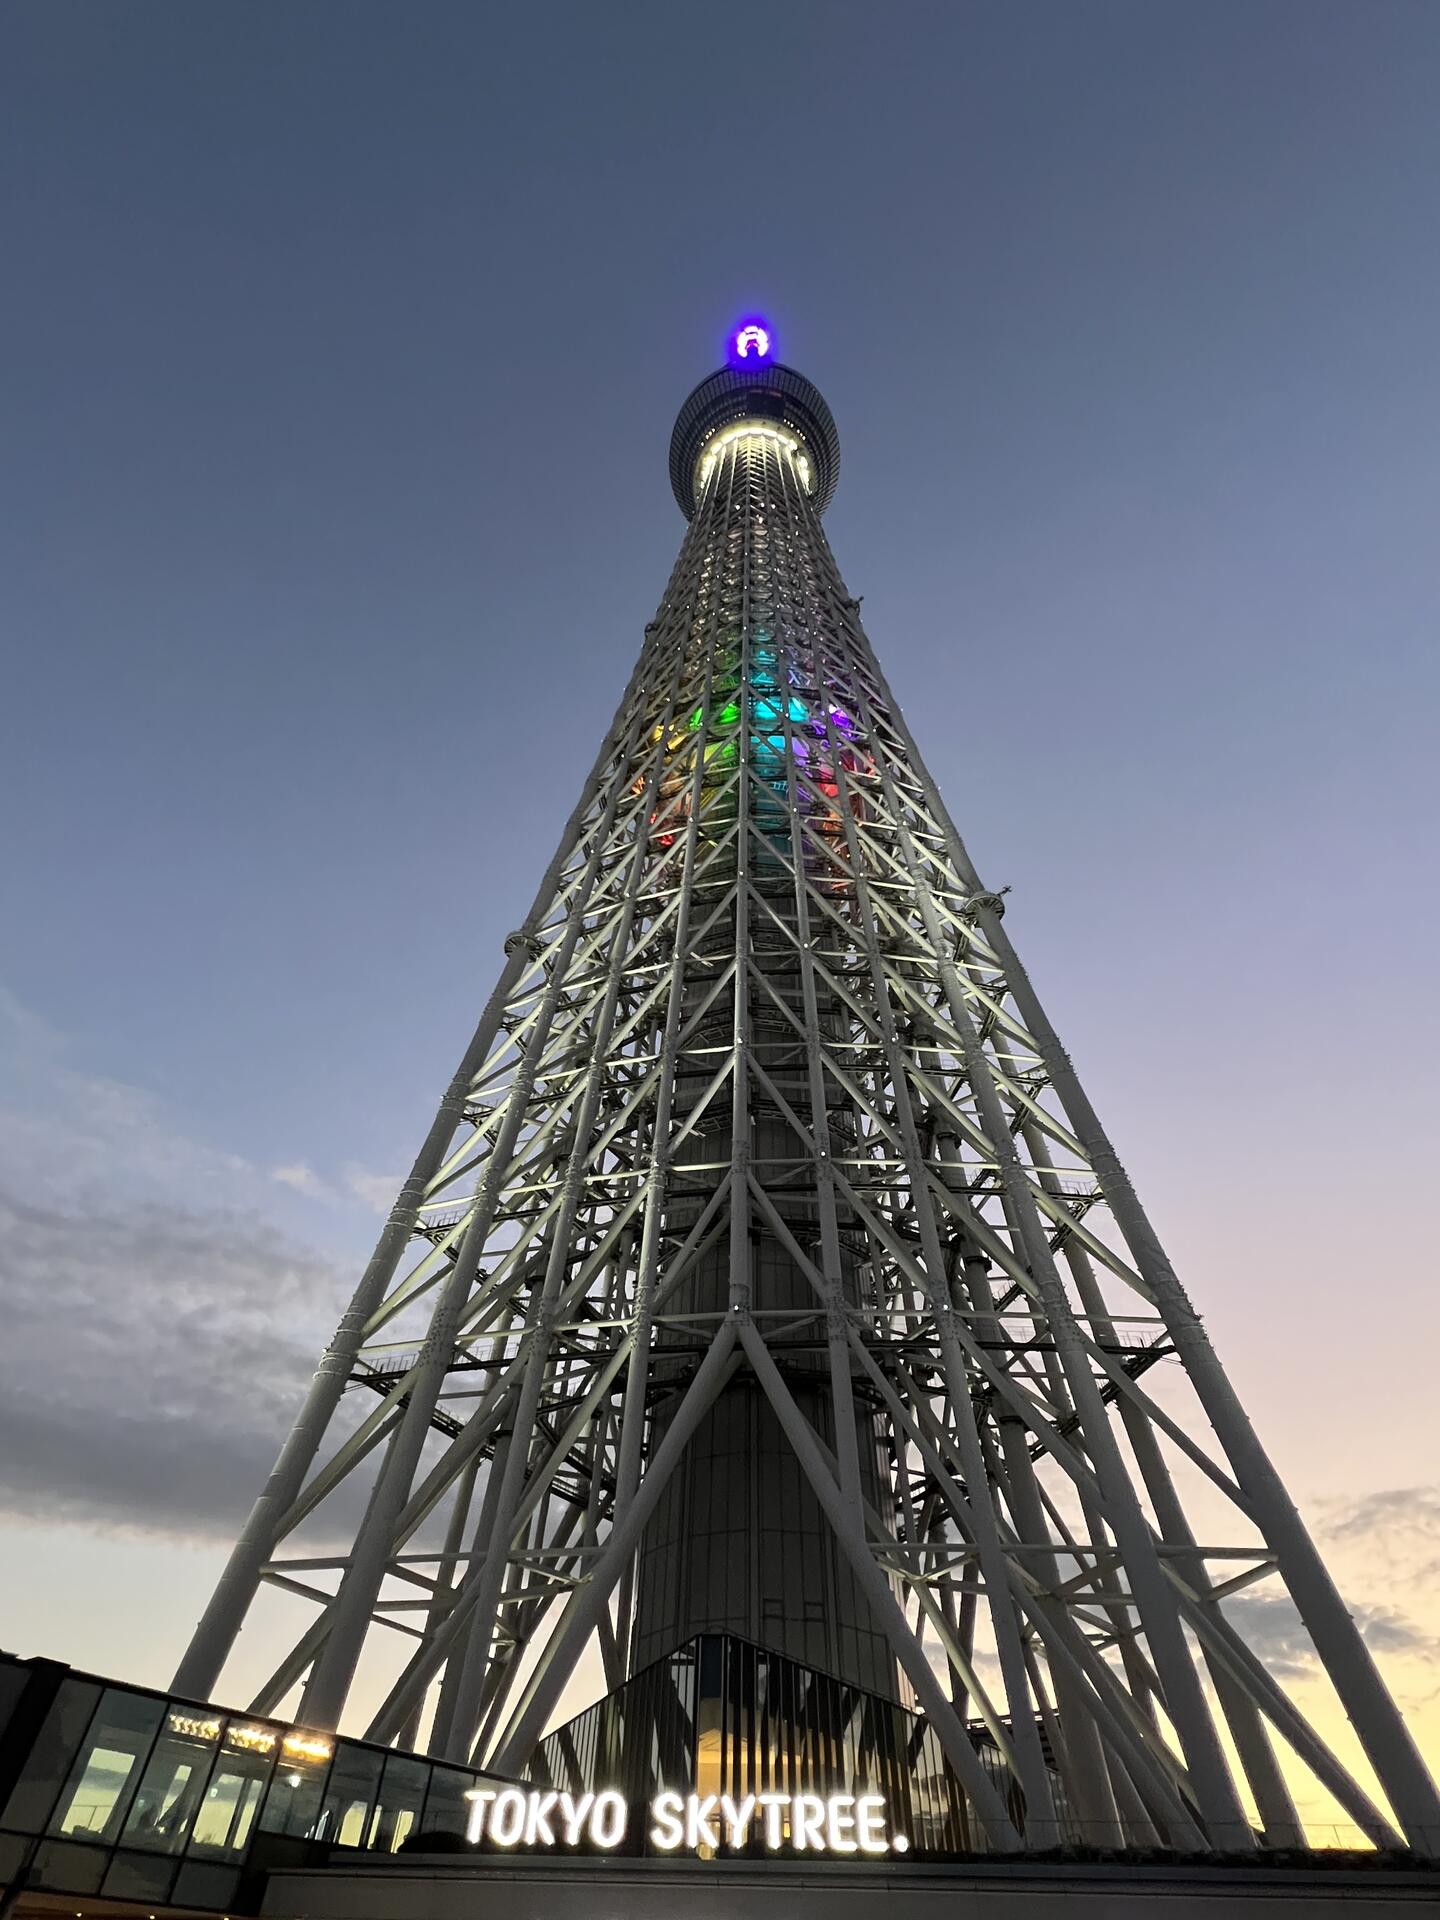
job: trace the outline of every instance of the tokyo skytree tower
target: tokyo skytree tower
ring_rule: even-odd
[[[251,1707],[403,1747],[523,1776],[579,1672],[617,1691],[697,1635],[726,1635],[918,1716],[962,1793],[978,1845],[1003,1853],[1101,1835],[1109,1845],[1225,1851],[1306,1844],[1295,1795],[1320,1792],[1380,1846],[1440,1841],[1437,1794],[1372,1659],[1239,1401],[1006,934],[1003,899],[979,879],[883,675],[821,528],[840,468],[837,428],[817,388],[773,358],[767,328],[751,321],[679,410],[668,471],[689,529],[632,676],[468,1047],[174,1681],[177,1693],[208,1700],[259,1593],[295,1609],[288,1645]],[[1326,1720],[1306,1716],[1246,1638],[1256,1592],[1292,1601],[1337,1702]],[[1344,1710],[1367,1765],[1343,1761],[1326,1730]]]

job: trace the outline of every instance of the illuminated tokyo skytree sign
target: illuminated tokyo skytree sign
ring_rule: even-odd
[[[818,388],[774,357],[768,324],[746,317],[675,421],[668,475],[687,528],[673,573],[530,910],[496,957],[498,978],[295,1422],[178,1671],[176,1694],[212,1700],[251,1609],[285,1637],[250,1714],[395,1746],[470,1770],[470,1832],[479,1845],[932,1856],[1091,1845],[1223,1853],[1307,1844],[1300,1804],[1385,1846],[1440,1844],[1437,1795],[1363,1642],[1236,1396],[1010,940],[1001,893],[982,881],[930,777],[832,556],[821,521],[839,482],[839,436]],[[1268,1665],[1250,1630],[1269,1602],[1308,1633],[1306,1711]],[[460,874],[446,924],[473,925]]]

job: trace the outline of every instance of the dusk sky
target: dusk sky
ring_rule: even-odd
[[[0,928],[0,1646],[163,1685],[482,1004],[620,695],[683,532],[664,470],[671,421],[738,315],[758,310],[837,416],[843,471],[826,528],[883,663],[1012,934],[1244,1397],[1431,1752],[1440,1759],[1440,1495],[1436,1260],[1437,614],[1440,610],[1440,7],[1417,0],[1014,0],[1013,4],[528,5],[11,0],[0,14],[0,572],[5,650]]]

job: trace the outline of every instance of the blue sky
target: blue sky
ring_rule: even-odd
[[[0,1642],[159,1679],[178,1646],[308,1358],[461,1049],[627,675],[682,531],[664,475],[670,421],[739,313],[760,310],[836,411],[844,460],[828,531],[892,681],[990,884],[1012,883],[1010,927],[1284,1471],[1375,1603],[1411,1609],[1417,1662],[1433,1659],[1422,1575],[1440,1549],[1432,1396],[1397,1358],[1434,1340],[1436,694],[1440,11],[1406,0],[1066,0],[1010,5],[487,6],[13,1],[0,22],[0,189],[7,288],[0,314],[0,609],[3,613],[0,1175],[10,1307],[7,1523],[37,1578],[9,1586]],[[146,1603],[108,1617],[57,1598],[84,1572],[164,1569]],[[1383,1581],[1365,1515],[1386,1517]]]

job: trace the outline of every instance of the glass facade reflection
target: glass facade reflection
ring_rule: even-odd
[[[625,1853],[650,1853],[644,1809],[658,1792],[728,1794],[736,1801],[753,1792],[883,1794],[894,1830],[906,1833],[914,1858],[983,1853],[986,1840],[929,1724],[894,1701],[732,1636],[700,1634],[546,1737],[530,1770],[536,1783],[576,1795],[613,1786],[626,1796],[633,1812]],[[972,1727],[975,1749],[998,1792],[1008,1794],[1010,1778],[987,1731]],[[764,1851],[758,1833],[746,1851]]]
[[[467,1791],[493,1776],[140,1689],[114,1687],[51,1662],[0,1659],[0,1884],[22,1875],[28,1889],[230,1912],[252,1908],[265,1868],[324,1860],[336,1849],[393,1852],[405,1845],[453,1848],[462,1841],[468,1812]]]
[[[0,1883],[34,1891],[230,1913],[255,1912],[267,1870],[342,1861],[356,1852],[464,1850],[472,1788],[511,1784],[485,1773],[137,1688],[118,1687],[47,1661],[0,1658]],[[578,1795],[615,1789],[629,1802],[631,1819],[619,1854],[651,1853],[649,1803],[656,1794],[880,1794],[887,1804],[889,1831],[906,1834],[913,1858],[936,1859],[985,1851],[983,1834],[926,1721],[889,1699],[727,1634],[702,1634],[646,1669],[543,1740],[530,1767],[530,1784]],[[971,1729],[977,1753],[1000,1792],[1009,1777],[984,1729]]]

